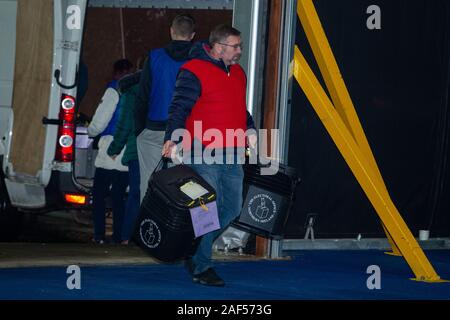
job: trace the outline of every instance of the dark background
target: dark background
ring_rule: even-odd
[[[315,5],[365,132],[393,201],[414,235],[421,229],[430,229],[432,237],[450,236],[450,199],[449,126],[450,29],[450,2],[445,0],[381,0],[377,1],[351,0],[332,1],[326,0],[315,0]],[[356,237],[360,232],[364,238],[384,236],[380,220],[328,134],[301,90],[295,82],[292,101],[289,155],[289,165],[297,168],[303,180],[298,190],[294,209],[288,221],[286,232],[287,238],[303,237],[305,232],[304,226],[307,214],[312,213],[318,214],[315,229],[316,237],[329,238]],[[296,42],[325,88],[302,27],[298,21]],[[367,9],[372,3],[381,7],[381,30],[370,30],[366,27]]]
[[[88,8],[86,16],[82,58],[88,69],[89,85],[87,92],[81,103],[79,111],[92,117],[106,88],[106,84],[112,79],[112,67],[115,61],[122,58],[124,48],[126,58],[130,60],[135,66],[140,55],[146,55],[150,49],[162,47],[170,42],[170,26],[173,19],[178,14],[187,13],[195,18],[197,25],[197,31],[194,40],[208,39],[210,30],[215,26],[222,23],[232,24],[232,10],[211,10],[191,9],[187,10],[171,9],[160,9],[114,8]],[[122,40],[121,15],[120,10],[122,13],[124,44]]]
[[[414,235],[421,229],[431,229],[431,236],[450,236],[450,168],[448,150],[450,120],[448,113],[449,108],[450,46],[450,0],[380,0],[375,3],[364,0],[315,0],[315,5],[360,119],[392,199]],[[304,224],[309,213],[317,213],[315,229],[316,237],[329,238],[355,237],[360,233],[365,237],[384,236],[378,217],[353,175],[296,82],[293,89],[288,165],[298,169],[302,182],[297,191],[297,198],[286,228],[286,238],[304,237]],[[132,9],[122,9],[125,44],[121,41],[120,9],[100,8],[88,8],[82,56],[89,72],[89,88],[79,110],[92,117],[111,76],[111,68],[114,61],[122,57],[122,46],[125,54],[133,63],[150,49],[163,46],[169,41],[169,25],[174,16],[185,11],[194,16],[199,26],[196,39],[206,39],[212,27],[220,23],[231,23],[233,11],[215,10]],[[296,41],[318,78],[322,80],[302,27],[298,21]],[[369,30],[366,26],[368,5],[377,4],[381,9],[381,30]]]

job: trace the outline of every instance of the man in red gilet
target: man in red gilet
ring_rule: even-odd
[[[193,257],[187,261],[187,266],[193,277],[193,281],[204,285],[223,286],[224,282],[213,269],[211,258],[213,240],[239,215],[242,205],[243,170],[242,166],[246,141],[247,129],[255,129],[252,117],[246,109],[246,74],[238,62],[241,56],[242,44],[239,30],[226,25],[219,25],[210,33],[209,44],[201,43],[196,44],[191,53],[193,59],[182,66],[178,75],[170,109],[162,154],[167,157],[172,156],[179,136],[183,137],[183,161],[188,164],[210,184],[216,189],[218,212],[221,229],[204,235]],[[249,139],[254,143],[257,135],[252,135]]]

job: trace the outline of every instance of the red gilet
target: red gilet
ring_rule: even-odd
[[[187,131],[191,134],[191,142],[194,137],[200,140],[205,147],[210,148],[237,147],[245,147],[245,138],[232,138],[226,139],[226,130],[231,129],[236,130],[241,129],[240,133],[244,133],[247,129],[246,100],[246,76],[241,66],[237,64],[229,66],[229,74],[219,67],[210,62],[198,59],[193,59],[180,67],[189,71],[196,75],[200,82],[201,86],[201,94],[185,123]],[[222,134],[223,139],[215,139],[217,130]],[[201,121],[201,131],[197,122],[197,128],[194,128],[194,121]],[[208,129],[218,129],[208,131]]]

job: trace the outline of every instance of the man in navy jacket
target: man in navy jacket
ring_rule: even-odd
[[[169,107],[173,92],[177,75],[181,66],[188,60],[189,53],[192,46],[192,40],[195,35],[195,22],[193,18],[188,15],[179,15],[173,20],[170,31],[172,41],[164,48],[155,49],[150,51],[142,72],[135,108],[135,121],[140,174],[140,197],[142,202],[146,192],[150,176],[159,161],[161,157],[161,150],[164,140],[164,135],[166,128]]]

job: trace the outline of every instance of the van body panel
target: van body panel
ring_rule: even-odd
[[[17,3],[15,0],[0,0],[0,38],[1,42],[0,51],[0,107],[11,107],[12,103],[13,82],[14,76],[15,51],[16,35],[16,25]]]
[[[0,41],[2,44],[0,47],[0,155],[3,155],[0,167],[5,171],[9,159],[9,155],[12,133],[13,112],[12,111],[12,100],[14,73],[16,36],[16,26],[17,4],[17,0],[0,0]]]
[[[78,184],[72,179],[73,163],[59,163],[54,161],[59,126],[54,124],[43,125],[42,121],[44,117],[54,120],[59,118],[61,94],[66,94],[76,97],[76,78],[82,38],[84,18],[87,0],[37,0],[33,1],[21,0],[0,0],[2,30],[0,34],[2,42],[8,44],[0,50],[1,65],[0,82],[2,97],[0,111],[0,151],[3,161],[1,168],[5,175],[5,184],[12,206],[24,209],[44,209],[50,206],[62,207],[67,205],[63,198],[63,192],[89,192],[84,188],[77,188]],[[59,174],[64,175],[63,179],[53,178]],[[54,77],[56,69],[59,73],[59,78]],[[59,182],[49,185],[51,179]],[[8,91],[13,98],[8,99]],[[55,203],[54,199],[58,199],[59,203]]]
[[[48,119],[58,119],[60,108],[60,101],[62,94],[70,95],[76,98],[77,88],[76,83],[77,79],[78,65],[80,58],[83,31],[87,1],[85,0],[54,0],[54,40],[53,47],[54,47],[51,84],[50,103],[48,111]],[[61,166],[55,165],[54,160],[58,130],[58,126],[54,125],[47,125],[47,133],[45,141],[45,150],[42,170],[40,174],[40,180],[43,185],[48,185],[53,170],[68,172],[72,171],[73,166]],[[55,78],[55,74],[59,69],[59,78]]]
[[[7,166],[9,158],[9,153],[12,134],[13,118],[13,112],[11,107],[4,106],[0,106],[0,155],[2,155],[2,162],[0,166],[3,170],[3,172],[7,172]]]
[[[28,182],[24,182],[24,179],[17,179],[11,180],[10,178],[6,178],[5,181],[9,196],[12,206],[27,209],[36,209],[45,207],[46,203],[45,193],[45,189],[41,186],[35,183],[32,180]]]

